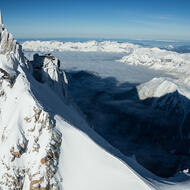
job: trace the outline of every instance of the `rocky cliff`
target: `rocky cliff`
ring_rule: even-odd
[[[0,160],[0,189],[15,189],[60,189],[59,183],[61,177],[57,178],[55,175],[57,171],[59,161],[60,147],[62,140],[62,134],[56,128],[56,122],[52,115],[50,115],[46,109],[52,106],[43,105],[43,100],[41,103],[39,97],[35,94],[34,89],[40,93],[40,91],[45,85],[46,91],[52,91],[54,98],[58,98],[57,93],[64,101],[66,98],[66,78],[64,72],[59,70],[58,60],[53,57],[47,56],[35,58],[33,63],[27,61],[24,56],[21,46],[14,40],[12,35],[6,29],[2,30],[0,42],[0,121],[1,125],[0,130],[0,147],[1,151]],[[50,98],[49,92],[44,95],[49,98]]]

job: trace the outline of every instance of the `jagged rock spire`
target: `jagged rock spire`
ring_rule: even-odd
[[[0,9],[0,25],[3,25],[3,21],[1,11]]]

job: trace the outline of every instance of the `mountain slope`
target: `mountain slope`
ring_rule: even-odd
[[[0,60],[1,64],[0,87],[1,92],[0,101],[0,148],[1,152],[0,157],[0,189],[6,190],[41,190],[50,189],[55,190],[59,189],[74,190],[78,189],[85,190],[93,189],[100,190],[108,189],[113,190],[117,189],[121,190],[132,189],[149,189],[149,186],[128,167],[95,143],[90,137],[85,134],[90,132],[92,136],[108,146],[110,146],[94,132],[88,126],[82,115],[72,103],[68,101],[66,94],[67,81],[64,73],[59,70],[58,60],[48,55],[42,56],[42,62],[29,63],[24,57],[20,45],[15,42],[5,28],[1,35],[1,53]]]

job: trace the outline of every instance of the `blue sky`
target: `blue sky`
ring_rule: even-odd
[[[5,24],[12,33],[18,38],[23,38],[30,37],[35,38],[48,37],[52,38],[59,37],[79,37],[112,38],[143,39],[177,39],[190,40],[190,0],[100,0],[45,0],[47,1],[39,0],[2,0],[0,5],[3,15]]]

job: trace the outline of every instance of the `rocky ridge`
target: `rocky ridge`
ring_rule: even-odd
[[[30,81],[28,81],[28,77],[35,78],[39,82],[46,85],[60,95],[62,99],[66,100],[66,90],[67,80],[64,72],[60,70],[58,65],[59,61],[55,58],[47,55],[43,57],[40,62],[39,57],[34,57],[34,62],[29,62],[24,56],[21,46],[14,40],[12,35],[8,32],[6,28],[3,28],[0,37],[0,119],[1,124],[0,135],[0,145],[1,149],[0,162],[1,171],[0,172],[0,189],[18,190],[23,189],[29,189],[34,190],[41,189],[60,189],[59,180],[55,175],[58,168],[60,148],[62,140],[62,134],[56,129],[56,125],[54,120],[45,109],[41,106],[32,93]]]

